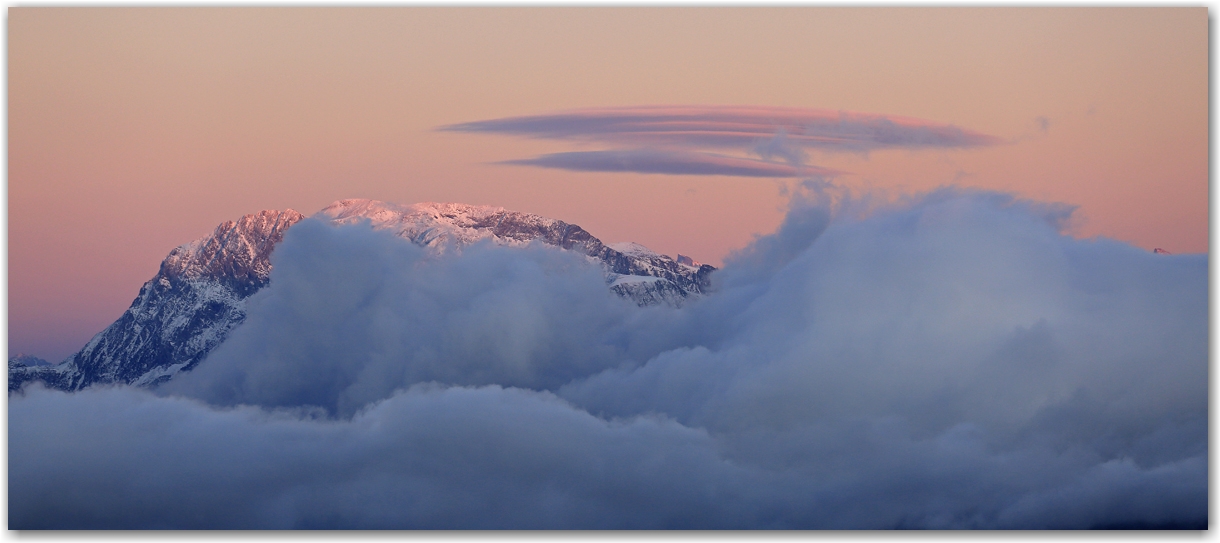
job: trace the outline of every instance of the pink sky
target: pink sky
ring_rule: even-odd
[[[896,192],[957,184],[1079,205],[1079,237],[1104,236],[1173,252],[1204,252],[1208,246],[1208,56],[1206,8],[1156,9],[551,8],[175,9],[19,8],[9,8],[8,207],[9,349],[59,361],[120,315],[171,248],[210,233],[218,223],[264,209],[292,208],[309,215],[336,199],[358,197],[398,202],[449,201],[496,205],[574,222],[606,242],[634,241],[671,256],[678,252],[715,264],[782,220],[784,180],[745,177],[572,171],[496,163],[551,154],[606,149],[594,143],[434,130],[440,126],[588,108],[705,105],[816,109],[910,118],[995,136],[1005,144],[971,148],[877,150],[864,154],[808,149],[811,164],[847,173],[838,182]]]

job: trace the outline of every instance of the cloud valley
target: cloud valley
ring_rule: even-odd
[[[1078,240],[1062,233],[1071,209],[989,192],[948,189],[891,201],[811,182],[797,193],[781,229],[731,256],[713,276],[717,292],[682,308],[636,306],[608,292],[601,272],[580,256],[535,244],[523,249],[477,243],[458,254],[436,255],[364,224],[336,227],[309,219],[293,227],[274,253],[271,285],[250,298],[246,321],[196,369],[152,391],[127,387],[93,388],[70,394],[33,387],[9,398],[10,528],[1003,528],[1207,527],[1207,255],[1156,255],[1109,239]]]

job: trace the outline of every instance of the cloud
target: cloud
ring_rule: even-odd
[[[616,149],[553,153],[529,159],[506,160],[499,164],[525,165],[580,171],[656,173],[684,175],[721,175],[751,177],[832,177],[846,173],[808,164],[808,150],[862,153],[885,149],[973,148],[1001,144],[1002,139],[950,125],[915,118],[817,109],[751,106],[640,106],[611,108],[590,108],[552,114],[484,120],[438,127],[440,131],[497,134],[621,146]],[[730,150],[759,156],[762,160],[702,152],[707,149]]]
[[[314,420],[247,407],[223,410],[184,398],[162,398],[134,389],[99,389],[68,395],[36,389],[16,403],[11,454],[22,460],[10,476],[12,528],[21,528],[328,529],[335,528],[597,528],[729,526],[748,522],[748,513],[733,511],[733,494],[745,494],[749,471],[718,459],[708,434],[661,418],[639,418],[626,422],[607,422],[576,409],[550,394],[492,386],[477,388],[417,387],[397,393],[344,421]],[[29,425],[52,417],[61,423],[43,431]],[[66,443],[90,446],[86,452]]]
[[[120,387],[66,393],[37,389],[9,398],[10,528],[981,528],[1207,527],[1208,342],[1207,255],[1155,255],[1116,241],[1072,239],[1061,231],[1071,209],[990,192],[948,190],[895,199],[848,193],[829,183],[805,183],[780,229],[730,258],[714,276],[718,292],[681,309],[639,308],[609,295],[598,270],[584,260],[543,246],[521,250],[477,245],[459,255],[435,256],[363,225],[334,227],[307,220],[291,230],[277,252],[270,286],[251,299],[246,323],[194,371],[156,392]]]
[[[773,178],[813,176],[832,177],[844,173],[833,169],[795,164],[786,164],[700,152],[650,149],[626,149],[620,150],[585,151],[546,154],[536,158],[502,161],[501,164],[538,166],[575,171],[652,173],[683,175],[718,175]]]
[[[752,152],[765,160],[771,160],[776,157],[781,158],[790,164],[796,166],[805,164],[808,159],[808,154],[797,145],[794,144],[789,140],[785,131],[781,129],[769,140],[763,143],[757,145],[753,148]]]
[[[309,219],[293,227],[273,256],[274,285],[249,298],[247,319],[198,369],[165,385],[164,392],[189,394],[215,405],[253,404],[274,407],[314,406],[347,417],[371,402],[388,397],[395,389],[428,380],[461,385],[498,385],[546,389],[621,363],[628,354],[627,344],[606,339],[624,334],[619,329],[636,307],[607,290],[603,273],[582,255],[539,244],[519,250],[486,242],[467,247],[460,255],[437,256],[388,232],[373,231],[367,222],[337,229],[322,221]]]
[[[1049,118],[1045,116],[1039,116],[1034,119],[1041,133],[1046,133],[1051,125],[1051,122]]]
[[[599,142],[635,146],[647,145],[668,147],[749,149],[782,133],[796,146],[832,151],[861,152],[884,149],[968,148],[993,145],[1003,142],[999,138],[950,125],[916,118],[819,109],[751,106],[640,106],[632,107],[582,109],[554,114],[514,117],[470,122],[439,127],[441,131],[501,134],[560,140]]]

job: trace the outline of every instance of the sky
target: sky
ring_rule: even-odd
[[[604,269],[575,253],[540,244],[512,247],[483,243],[441,254],[360,222],[338,225],[310,217],[294,224],[272,252],[269,284],[244,301],[245,319],[195,367],[153,387],[95,386],[68,393],[31,383],[8,398],[9,528],[374,528],[870,528],[1206,528],[1208,520],[1208,105],[1206,9],[483,8],[443,9],[126,9],[12,8],[9,12],[9,349],[55,360],[72,352],[122,312],[168,251],[248,212],[290,208],[309,214],[340,198],[490,204],[574,222],[605,242],[630,241],[716,265],[706,295],[643,308],[609,291]]]
[[[494,205],[574,222],[606,242],[634,241],[671,256],[681,253],[714,265],[782,222],[793,179],[782,175],[831,176],[838,183],[901,195],[948,185],[991,189],[1077,206],[1072,234],[1079,237],[1105,236],[1145,248],[1187,253],[1207,251],[1207,9],[611,8],[108,9],[19,7],[8,10],[9,349],[59,361],[122,313],[171,248],[210,233],[219,223],[264,209],[294,209],[310,215],[336,199],[358,197],[401,203],[448,201]],[[729,107],[762,108],[769,123],[783,107],[876,119],[905,119],[979,135],[987,144],[927,146],[805,146],[794,144],[796,132],[760,129],[726,147],[701,141],[648,141],[491,130],[474,122],[661,106],[711,114]]]

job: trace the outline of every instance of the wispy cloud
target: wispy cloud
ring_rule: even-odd
[[[1047,132],[1051,124],[1051,122],[1049,118],[1045,116],[1039,116],[1035,118],[1035,121],[1038,125],[1039,130],[1043,133]]]
[[[794,145],[818,149],[857,152],[893,148],[967,148],[1001,144],[1000,138],[937,122],[907,117],[819,109],[749,106],[643,106],[637,107],[582,109],[552,114],[504,118],[441,126],[441,131],[503,134],[549,139],[604,142],[618,144],[671,146],[693,148],[704,147],[749,149],[783,132]]]
[[[438,127],[440,131],[495,134],[619,146],[625,148],[549,154],[530,159],[508,160],[501,164],[529,165],[579,171],[625,172],[760,177],[793,177],[838,175],[845,172],[807,165],[807,150],[865,153],[885,149],[962,149],[1000,144],[1002,139],[951,125],[916,118],[819,109],[755,106],[689,106],[677,105],[579,109],[558,113],[484,120]],[[708,149],[735,151],[763,159],[700,152]]]
[[[788,163],[780,163],[701,152],[655,149],[620,149],[614,150],[567,152],[547,154],[535,158],[503,161],[499,164],[528,165],[576,171],[607,172],[626,172],[683,175],[720,175],[750,177],[780,178],[813,176],[832,177],[844,172],[826,168]]]

